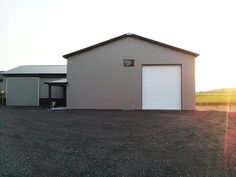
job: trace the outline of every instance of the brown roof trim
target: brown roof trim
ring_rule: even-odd
[[[105,41],[91,46],[68,54],[62,56],[67,59],[70,57],[81,53],[98,47],[104,45],[118,40],[127,37],[132,37],[149,42],[155,44],[159,45],[160,46],[168,48],[184,53],[191,55],[198,58],[199,54],[183,49],[176,47],[163,43],[147,38],[134,34],[130,33],[128,33]]]

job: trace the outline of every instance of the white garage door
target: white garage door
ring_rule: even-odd
[[[142,69],[142,108],[145,109],[149,109],[170,110],[181,110],[181,67],[177,65],[170,66],[166,66],[162,65],[164,66],[143,66]]]
[[[6,87],[7,92],[6,99],[6,105],[13,106],[38,106],[39,104],[39,78],[35,77],[9,77],[6,82],[7,88]]]

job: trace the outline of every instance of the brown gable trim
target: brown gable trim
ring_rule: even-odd
[[[138,39],[146,41],[151,43],[156,44],[160,46],[168,48],[179,51],[180,52],[185,53],[191,55],[195,57],[197,57],[200,55],[197,53],[193,52],[183,49],[173,46],[163,43],[147,38],[137,35],[133,34],[132,36]]]
[[[198,58],[199,54],[183,49],[176,47],[163,43],[147,38],[134,34],[128,33],[111,39],[97,44],[91,46],[74,52],[73,52],[62,56],[67,59],[69,59],[68,58],[81,53],[98,47],[104,45],[118,40],[127,37],[132,37],[149,42],[160,46],[168,48],[184,53],[191,55]]]
[[[72,56],[76,55],[89,50],[92,49],[96,48],[103,45],[110,43],[123,38],[127,36],[126,34],[119,36],[103,42],[96,44],[86,48],[84,48],[80,50],[64,55],[62,56],[67,59]]]

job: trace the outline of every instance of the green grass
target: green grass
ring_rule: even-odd
[[[215,90],[204,92],[197,92],[196,95],[195,99],[196,103],[226,103],[230,102],[232,103],[236,103],[236,89],[217,89],[219,90]]]

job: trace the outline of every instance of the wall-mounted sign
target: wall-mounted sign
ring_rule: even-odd
[[[134,65],[134,59],[124,59],[124,67],[133,67]]]

